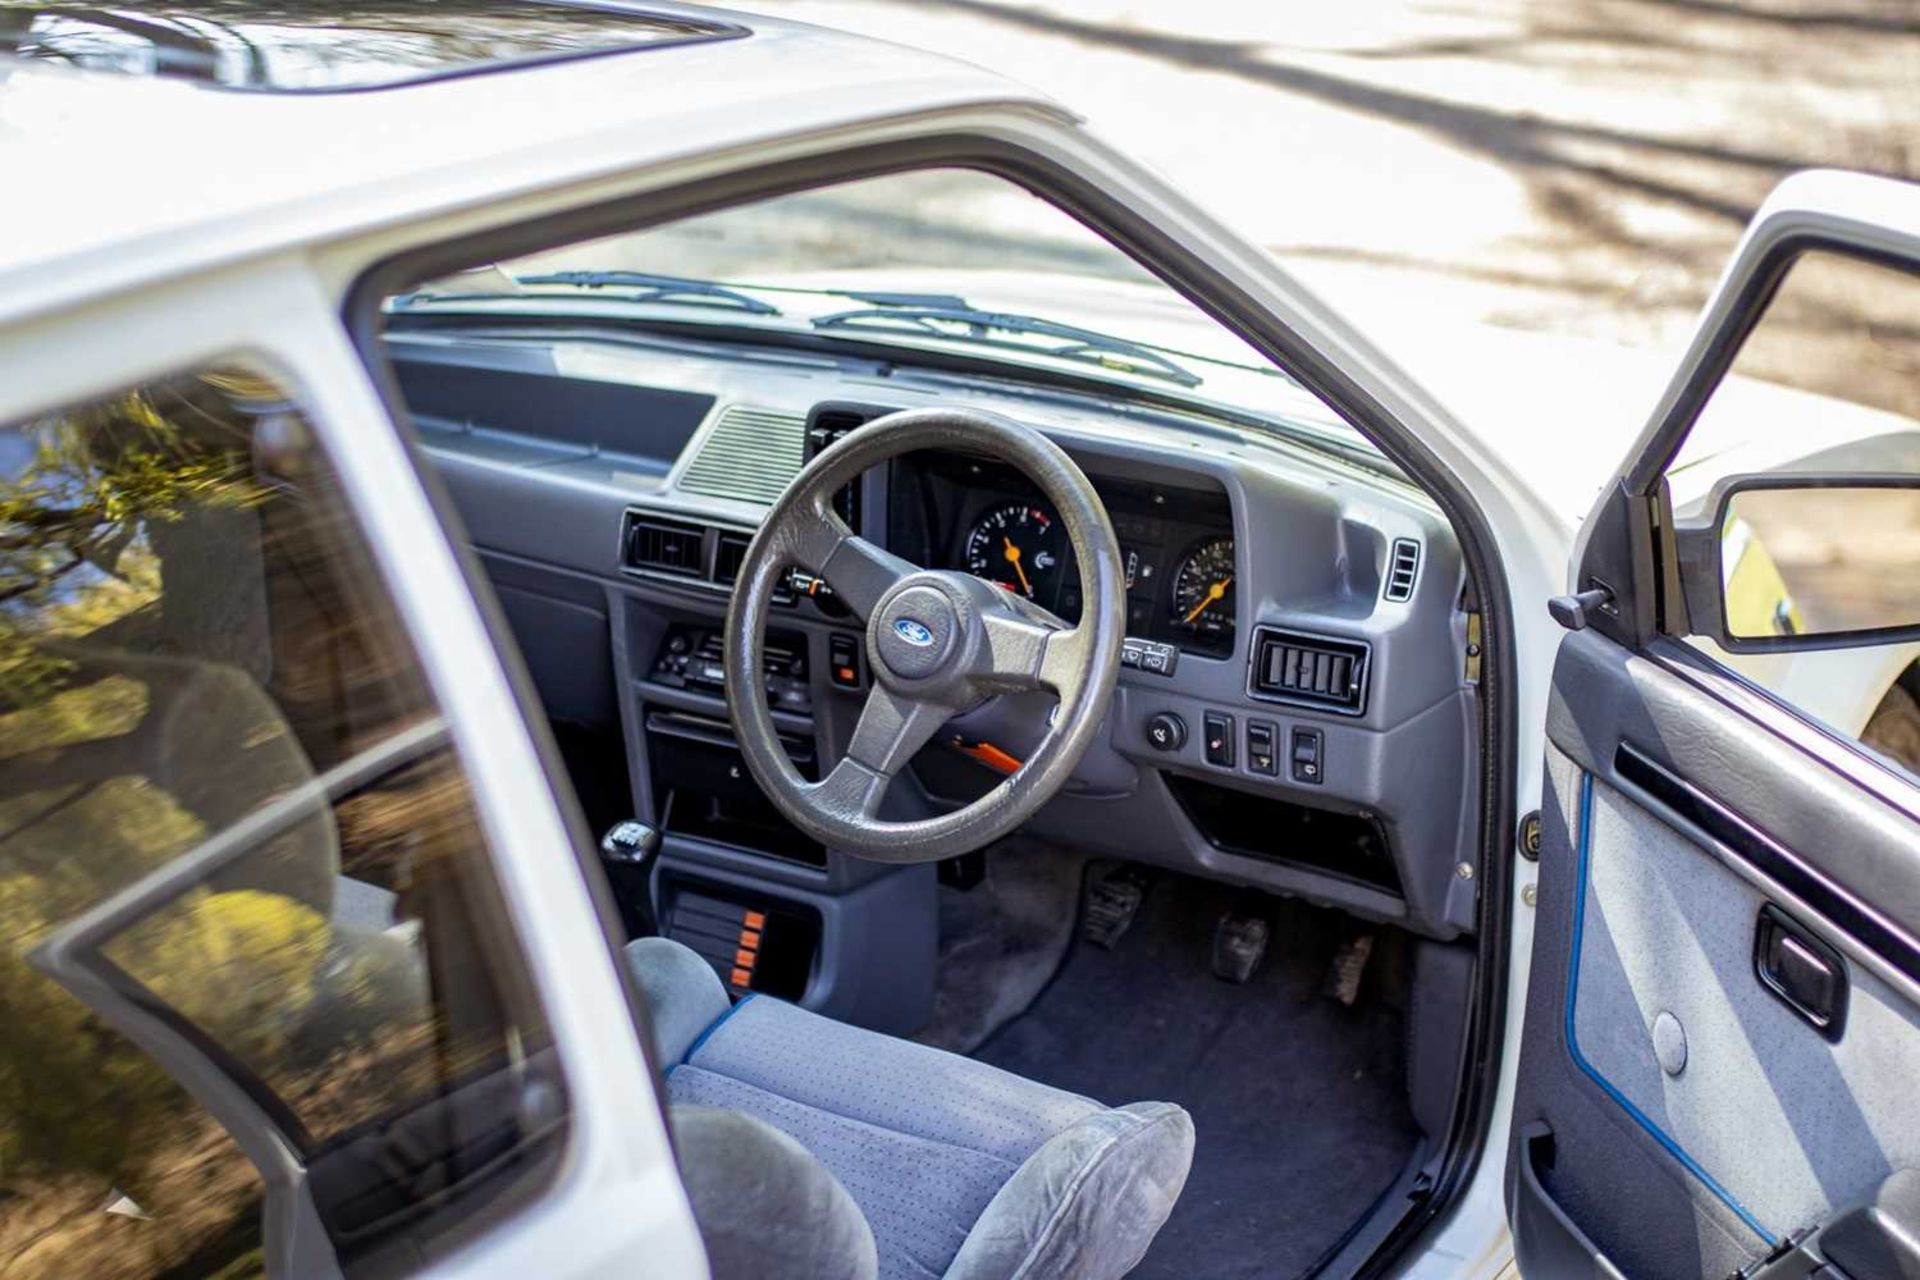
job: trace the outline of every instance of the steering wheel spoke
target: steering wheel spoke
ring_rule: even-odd
[[[991,670],[987,680],[999,688],[1016,691],[1045,689],[1069,699],[1079,687],[1085,666],[1087,635],[1083,628],[1072,628],[1050,613],[1027,604],[1022,612],[989,613],[985,618]]]
[[[952,708],[906,696],[876,683],[870,692],[848,746],[847,758],[886,778],[892,778],[954,713]]]
[[[797,519],[788,553],[804,569],[821,577],[844,604],[865,621],[881,598],[903,578],[918,571],[918,566],[851,532],[838,515],[829,508],[812,511],[809,518]]]

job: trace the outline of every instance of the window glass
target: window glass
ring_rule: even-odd
[[[1920,477],[1920,284],[1913,275],[1868,261],[1815,252],[1795,262],[1668,470],[1676,517],[1706,514],[1714,486],[1729,476],[1763,473],[1866,477]],[[1902,619],[1920,563],[1920,530],[1913,490],[1885,489],[1849,491],[1844,503],[1818,492],[1747,490],[1735,495],[1722,529],[1721,562],[1729,627],[1741,637],[1870,627]],[[1888,644],[1787,653],[1728,653],[1703,636],[1692,642],[1804,712],[1920,774],[1920,645]]]
[[[0,0],[0,53],[131,75],[173,76],[233,89],[305,92],[362,89],[563,56],[636,49],[726,37],[736,29],[690,16],[521,0],[376,0],[305,0],[299,5],[260,4],[257,0],[120,0],[110,8],[43,4],[35,0]]]
[[[898,346],[1099,379],[1236,410],[1285,430],[1366,454],[1370,465],[1386,466],[1367,441],[1254,349],[1065,211],[1010,181],[974,170],[940,169],[885,175],[750,203],[644,230],[577,243],[435,281],[391,302],[398,314],[485,306],[514,314],[538,309],[714,325],[872,348]]]
[[[248,1275],[262,1271],[261,1181],[226,1131],[179,1082],[189,1059],[207,1063],[298,1152],[315,1205],[348,1274],[466,1220],[501,1190],[547,1171],[565,1111],[547,1030],[519,966],[465,780],[396,614],[305,421],[273,384],[241,370],[221,369],[168,380],[0,431],[0,1022],[0,1263],[11,1275]],[[142,1010],[180,1034],[157,1045]]]

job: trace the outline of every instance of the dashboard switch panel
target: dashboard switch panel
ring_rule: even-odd
[[[1235,722],[1232,716],[1218,712],[1206,712],[1204,718],[1204,739],[1205,758],[1208,764],[1231,769],[1235,763]]]
[[[1290,743],[1290,775],[1294,781],[1315,785],[1322,784],[1324,772],[1324,738],[1321,730],[1296,728],[1292,731]]]

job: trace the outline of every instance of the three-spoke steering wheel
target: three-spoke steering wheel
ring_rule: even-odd
[[[888,863],[925,863],[971,851],[1011,832],[1063,786],[1101,727],[1115,688],[1125,617],[1124,575],[1112,528],[1091,482],[1059,448],[1041,434],[1009,419],[978,411],[937,409],[896,413],[869,423],[822,452],[797,476],[767,517],[741,565],[726,628],[724,664],[731,721],[750,770],[767,797],[801,830],[831,848]],[[1071,628],[1042,608],[960,571],[925,571],[852,532],[833,509],[833,496],[879,462],[922,448],[983,454],[1010,463],[1034,482],[1059,512],[1079,567],[1083,601],[1080,623]],[[843,757],[816,783],[801,777],[783,748],[763,695],[764,632],[774,591],[793,566],[818,576],[864,621],[870,692]],[[914,821],[886,821],[876,816],[892,779],[947,720],[1000,693],[1049,690],[1060,700],[1049,731],[1027,760],[986,795],[953,812]]]

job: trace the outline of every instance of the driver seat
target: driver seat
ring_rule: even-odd
[[[749,996],[735,1006],[709,963],[685,945],[652,936],[628,944],[627,959],[650,1007],[657,1060],[665,1073],[683,1175],[716,1280],[735,1274],[880,1277],[884,1280],[1052,1280],[1115,1280],[1137,1264],[1175,1204],[1191,1165],[1195,1132],[1188,1114],[1173,1103],[1145,1102],[1111,1108],[954,1054],[840,1023],[770,997]],[[716,1112],[750,1118],[750,1125],[708,1123]],[[777,1129],[756,1143],[749,1129]]]

